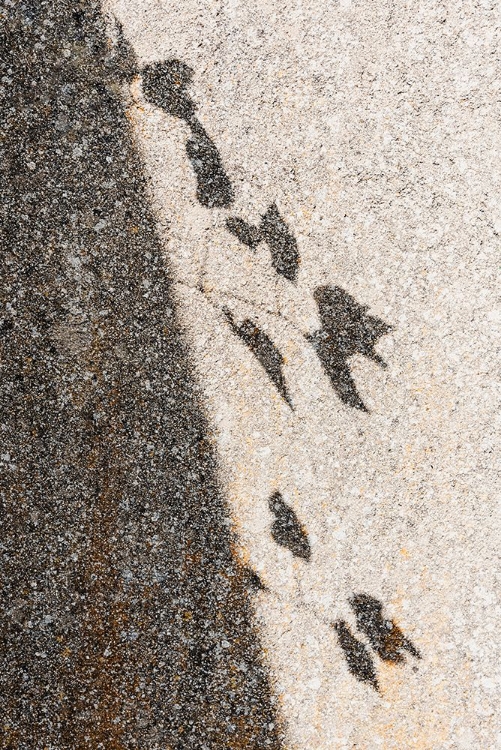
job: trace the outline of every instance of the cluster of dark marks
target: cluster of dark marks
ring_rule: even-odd
[[[358,392],[347,359],[356,354],[363,355],[385,368],[387,363],[375,352],[374,347],[379,338],[390,331],[392,327],[376,317],[366,314],[367,306],[359,305],[353,297],[339,287],[324,286],[315,289],[314,298],[318,307],[322,328],[307,337],[315,349],[336,393],[341,400],[348,405],[366,412],[368,411]]]
[[[228,230],[238,238],[240,242],[254,250],[260,242],[265,241],[270,249],[273,269],[280,275],[292,282],[296,282],[300,259],[296,239],[281,216],[275,203],[273,203],[262,217],[259,227],[254,226],[237,217],[229,217],[226,223]]]
[[[417,659],[421,658],[420,652],[393,621],[383,617],[383,604],[368,594],[356,594],[349,601],[350,605],[355,613],[357,628],[369,641],[370,646],[381,660],[396,664],[401,664],[405,662],[405,651]],[[369,683],[375,690],[379,690],[375,664],[368,647],[354,636],[346,622],[341,620],[336,622],[333,626],[337,633],[339,643],[345,655],[349,671],[360,681]]]
[[[306,337],[315,350],[336,394],[348,406],[367,412],[367,408],[357,390],[349,364],[349,357],[360,354],[386,368],[385,361],[374,351],[377,340],[392,328],[379,318],[367,314],[368,306],[363,306],[340,287],[322,286],[314,291],[322,328]],[[234,198],[232,186],[224,170],[218,150],[195,115],[195,106],[187,90],[193,75],[193,70],[176,59],[147,66],[143,71],[143,91],[148,101],[187,123],[192,135],[185,147],[197,178],[197,200],[208,208],[230,206]],[[354,636],[347,623],[341,619],[333,624],[350,672],[359,680],[379,690],[376,668],[371,649],[384,661],[399,664],[405,661],[404,651],[419,659],[419,652],[394,622],[383,617],[383,606],[377,599],[365,594],[353,595],[350,604],[356,616],[357,629],[368,639],[369,646]],[[226,229],[253,252],[262,241],[269,246],[273,270],[291,282],[296,283],[300,259],[296,240],[273,202],[262,216],[259,225],[255,226],[236,216],[226,218]],[[223,312],[232,330],[251,350],[284,400],[293,408],[283,373],[284,358],[271,339],[249,318],[238,325],[228,308],[223,308]],[[269,507],[275,518],[271,528],[271,535],[277,544],[286,548],[296,557],[310,561],[311,549],[307,533],[293,510],[278,491],[269,498]],[[245,578],[246,588],[255,591],[265,588],[258,576],[248,568]]]
[[[274,540],[277,544],[290,550],[294,556],[309,561],[311,554],[311,548],[307,533],[297,517],[296,513],[283,499],[281,493],[277,491],[269,498],[269,508],[274,515],[276,520],[272,523],[271,534]]]
[[[257,327],[255,323],[249,319],[245,319],[240,325],[236,324],[232,314],[227,308],[223,308],[223,311],[233,332],[245,343],[255,356],[262,366],[270,380],[290,407],[292,409],[293,407],[291,399],[287,389],[282,369],[284,360],[280,352],[269,337]]]
[[[233,188],[223,166],[219,151],[195,115],[195,105],[186,88],[191,82],[194,70],[176,59],[152,64],[143,69],[143,92],[149,102],[163,109],[166,113],[184,120],[190,128],[192,136],[187,142],[186,150],[197,179],[197,199],[204,206],[209,208],[230,206],[234,199]]]
[[[367,307],[360,305],[340,287],[318,287],[314,294],[322,324],[321,329],[306,337],[315,350],[336,394],[348,406],[367,412],[366,407],[356,388],[348,361],[354,354],[362,354],[385,368],[385,363],[373,349],[378,339],[392,328],[378,318],[366,314]],[[196,107],[187,89],[192,80],[193,71],[188,65],[173,59],[148,65],[142,71],[143,91],[147,100],[167,113],[186,122],[191,130],[191,136],[186,145],[186,151],[197,177],[197,199],[205,208],[228,207],[233,203],[234,193],[231,183],[225,171],[217,148],[195,115]],[[300,258],[296,239],[273,202],[262,216],[259,225],[255,226],[236,216],[227,218],[226,227],[240,242],[254,251],[262,241],[269,246],[272,266],[276,273],[293,283],[297,281]],[[268,336],[249,320],[236,327],[232,317],[225,313],[232,329],[251,349],[286,402],[292,407],[282,371],[283,357]]]

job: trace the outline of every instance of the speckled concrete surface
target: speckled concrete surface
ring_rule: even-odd
[[[7,469],[25,472],[21,480],[6,479],[17,494],[10,509],[9,618],[13,667],[2,672],[11,693],[5,713],[10,747],[285,747],[297,750],[501,747],[499,618],[499,456],[500,12],[495,3],[277,2],[107,0],[96,26],[102,51],[73,37],[53,51],[53,87],[68,66],[93,65],[95,141],[69,123],[82,91],[54,119],[55,134],[37,162],[38,134],[13,115],[14,145],[29,144],[9,172],[15,198],[25,194],[26,217],[17,208],[14,241],[53,264],[35,271],[36,284],[23,280],[28,307],[6,300],[26,324],[13,349],[10,371],[27,380],[21,407],[9,408]],[[61,640],[62,657],[44,645],[79,583],[70,553],[76,554],[89,581]],[[52,579],[49,550],[74,527],[81,531],[77,549],[58,552],[60,572]],[[200,438],[177,474],[164,454],[167,443],[177,455],[194,429]],[[61,181],[70,180],[77,222],[48,207],[61,200]],[[54,308],[42,340],[26,338],[47,297]],[[100,122],[100,96],[99,77],[113,101],[115,127]],[[97,156],[109,198],[95,206]],[[59,499],[77,484],[69,468],[84,477],[75,506]],[[46,379],[58,357],[64,357],[63,380]],[[168,516],[167,530],[180,526],[175,545],[165,535],[162,513]],[[53,111],[43,95],[38,102],[40,122]],[[138,496],[147,520],[129,520]],[[119,138],[119,151],[108,160],[109,139]],[[118,653],[109,668],[99,649]],[[40,595],[22,594],[34,578]],[[64,157],[53,154],[62,132]],[[27,673],[27,689],[11,688]],[[41,77],[41,56],[29,58]],[[31,540],[24,523],[38,524]],[[174,702],[169,691],[182,680]],[[26,574],[27,559],[38,575]]]

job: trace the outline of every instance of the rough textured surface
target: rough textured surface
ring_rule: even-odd
[[[110,44],[98,6],[59,2],[4,9],[3,199],[5,224],[2,264],[2,535],[2,666],[0,670],[1,748],[166,748],[279,747],[281,743],[251,612],[253,577],[233,556],[234,537],[218,482],[214,448],[183,337],[158,236],[145,193],[145,184],[120,93],[134,60]]]
[[[49,8],[8,10],[12,59],[6,71],[9,173],[5,339],[8,350],[6,427],[5,640],[12,656],[3,671],[7,735],[11,747],[262,747],[463,750],[501,746],[499,648],[499,434],[500,12],[489,0],[450,3],[268,0],[183,1],[181,7],[159,0],[106,0],[106,31],[98,8],[85,4],[48,16]]]

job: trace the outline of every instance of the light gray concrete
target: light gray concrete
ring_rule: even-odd
[[[165,239],[165,258],[173,276],[221,462],[221,479],[231,504],[241,557],[258,573],[266,587],[254,599],[267,661],[287,725],[288,746],[299,750],[501,748],[500,601],[499,576],[499,258],[501,226],[500,176],[500,7],[491,1],[444,3],[299,0],[195,2],[108,0],[106,10],[118,18],[142,65],[176,57],[195,70],[191,91],[199,118],[218,148],[237,195],[231,210],[203,208],[195,199],[196,181],[185,151],[188,126],[145,101],[139,75],[128,92],[129,116],[149,174],[152,198]],[[340,286],[393,328],[376,346],[388,369],[357,355],[351,362],[354,378],[370,413],[350,409],[339,401],[305,335],[321,328],[312,292],[325,283]],[[380,693],[350,675],[332,623],[342,618],[356,633],[348,598],[361,591],[378,598],[423,656],[395,666],[376,659]],[[230,214],[255,224],[273,201],[294,233],[302,258],[296,287],[274,273],[264,243],[253,254],[226,231],[225,220]],[[250,317],[270,336],[285,358],[284,373],[295,409],[291,411],[252,354],[231,331],[221,309],[225,305],[238,321]],[[308,563],[273,542],[268,497],[278,489],[309,532],[312,554]]]

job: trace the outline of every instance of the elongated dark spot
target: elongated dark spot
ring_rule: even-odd
[[[217,148],[204,129],[196,119],[192,118],[189,122],[193,134],[186,144],[187,153],[197,178],[197,199],[204,206],[209,208],[218,207],[227,207],[233,202],[234,198],[233,190],[229,179],[226,174]]]
[[[337,621],[333,626],[337,633],[338,637],[338,641],[344,653],[349,670],[360,682],[368,682],[377,692],[379,689],[374,662],[366,646],[352,634],[346,622],[342,621]]]
[[[295,238],[280,215],[276,204],[272,204],[263,216],[260,224],[260,228],[262,237],[267,243],[270,249],[272,260],[272,264],[278,274],[283,276],[292,282],[296,281],[299,264],[299,254]]]
[[[239,325],[235,323],[233,316],[226,307],[223,311],[229,323],[232,330],[238,337],[242,339],[253,353],[264,369],[270,380],[290,407],[293,410],[292,402],[286,386],[285,379],[282,370],[284,359],[279,351],[267,334],[260,330],[254,322],[247,318]]]
[[[276,519],[272,525],[271,534],[276,543],[290,550],[294,556],[309,561],[311,554],[311,548],[307,534],[292,508],[286,504],[282,497],[280,492],[276,492],[269,498],[269,507]]]
[[[260,229],[252,225],[237,217],[229,217],[226,222],[227,229],[243,244],[254,250],[263,238]]]

